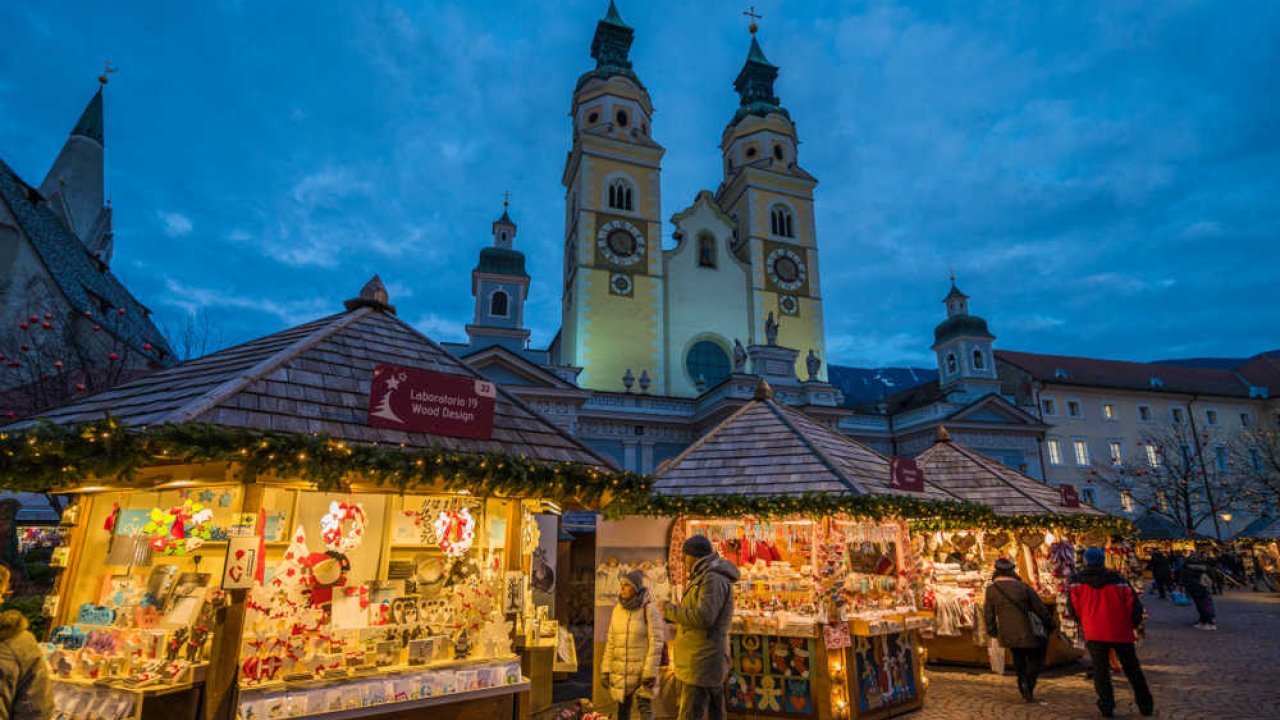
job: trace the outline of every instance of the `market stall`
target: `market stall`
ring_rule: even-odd
[[[4,484],[76,494],[69,513],[68,567],[59,588],[50,658],[56,677],[55,699],[64,718],[104,720],[131,718],[338,718],[354,717],[511,718],[529,715],[530,683],[517,650],[557,635],[554,622],[529,589],[540,516],[558,512],[557,500],[595,504],[640,479],[613,473],[607,462],[457,361],[396,316],[369,288],[342,313],[160,372],[49,413],[44,424],[21,425],[0,437]]]
[[[610,580],[618,571],[638,567],[666,577],[660,591],[679,599],[685,579],[680,551],[685,539],[694,533],[707,536],[716,550],[740,569],[732,628],[728,706],[731,717],[884,718],[909,712],[922,706],[926,692],[920,632],[931,624],[931,613],[917,611],[918,565],[908,534],[907,517],[930,517],[945,511],[947,495],[925,487],[915,493],[891,488],[889,460],[774,399],[764,382],[755,398],[658,471],[653,486],[655,497],[634,511],[649,516],[604,523],[598,533],[597,617],[611,605]],[[674,711],[670,703],[659,703],[658,716]],[[597,684],[596,703],[609,702]]]
[[[1046,662],[1050,666],[1074,661],[1080,656],[1078,627],[1066,614],[1067,579],[1075,572],[1077,545],[1098,545],[1109,549],[1109,563],[1128,566],[1132,559],[1132,548],[1114,535],[1125,523],[1073,498],[1071,493],[1050,487],[952,440],[943,427],[936,442],[915,459],[928,482],[959,498],[986,506],[994,514],[980,517],[952,516],[933,520],[930,530],[921,530],[914,540],[923,559],[925,585],[920,604],[936,612],[936,620],[927,644],[930,662],[989,666],[991,643],[983,624],[983,605],[995,560],[1003,556],[1015,562],[1018,574],[1058,616],[1061,633],[1051,635]]]

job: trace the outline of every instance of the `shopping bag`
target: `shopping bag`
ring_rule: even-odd
[[[1187,606],[1191,605],[1191,600],[1186,594],[1178,590],[1174,590],[1171,594],[1171,602],[1177,606]]]
[[[993,673],[1003,675],[1005,668],[1005,650],[994,637],[989,640],[988,650],[990,666]]]

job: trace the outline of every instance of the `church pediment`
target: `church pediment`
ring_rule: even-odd
[[[491,346],[472,354],[464,356],[463,360],[493,382],[506,386],[566,389],[578,389],[552,373],[501,346]]]
[[[990,394],[953,413],[949,418],[949,422],[961,422],[984,423],[1016,425],[1042,425],[1039,419],[1020,409],[999,395]]]

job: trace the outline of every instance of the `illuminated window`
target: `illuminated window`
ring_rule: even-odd
[[[791,211],[783,205],[775,205],[771,210],[770,216],[771,222],[771,233],[776,236],[785,237],[794,237],[793,222],[793,217]]]
[[[1160,457],[1158,449],[1155,445],[1147,444],[1145,448],[1148,465],[1152,468],[1156,468],[1160,466]]]
[[[1077,438],[1073,440],[1073,447],[1076,465],[1081,466],[1087,466],[1089,463],[1089,452],[1086,440]]]
[[[1104,403],[1102,406],[1103,415],[1106,420],[1115,420],[1117,416],[1115,405],[1112,403]]]
[[[1109,448],[1110,458],[1112,465],[1122,465],[1124,461],[1122,443],[1119,441],[1109,441]]]
[[[1157,493],[1157,504],[1160,510],[1166,512],[1169,510],[1169,504],[1167,495],[1165,491],[1162,490]]]
[[[694,344],[687,354],[686,361],[686,368],[691,379],[698,384],[704,384],[706,388],[714,386],[729,376],[731,367],[729,358],[725,351],[716,343],[709,341],[701,341]]]
[[[1062,465],[1063,461],[1061,445],[1059,439],[1049,439],[1047,442],[1048,458],[1051,465]]]
[[[1125,512],[1132,512],[1134,508],[1133,496],[1131,490],[1122,490],[1120,493],[1120,500],[1122,508]]]

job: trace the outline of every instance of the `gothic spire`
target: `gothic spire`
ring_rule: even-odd
[[[103,95],[101,83],[98,90],[89,102],[71,133],[72,136],[83,136],[93,140],[100,144],[104,144]]]

